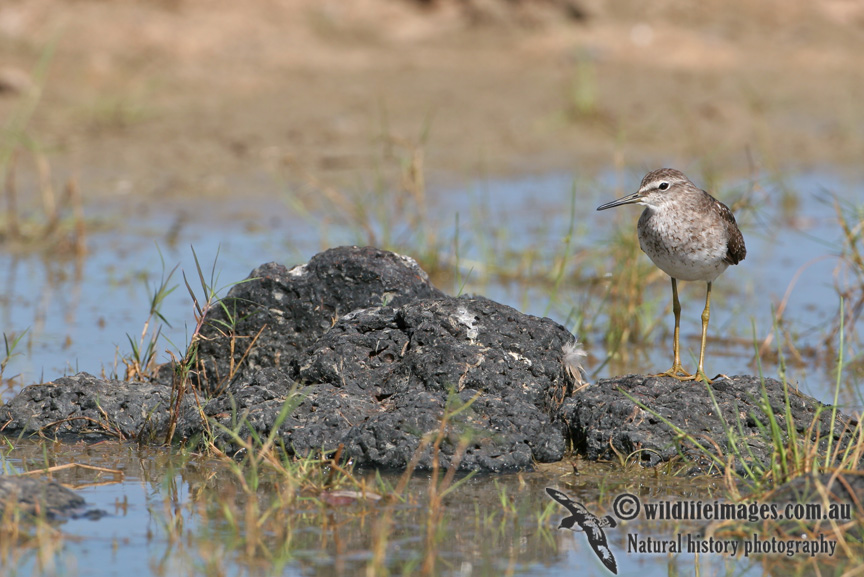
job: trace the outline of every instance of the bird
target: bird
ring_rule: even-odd
[[[602,528],[606,527],[613,528],[617,526],[616,521],[609,515],[599,518],[587,510],[582,504],[572,500],[564,493],[555,489],[546,487],[546,491],[548,495],[566,508],[572,514],[561,520],[558,529],[566,529],[577,531],[573,526],[577,525],[585,532],[590,545],[600,560],[608,570],[617,575],[617,563],[608,545],[605,533]]]
[[[646,173],[637,192],[599,206],[596,210],[601,211],[624,205],[635,204],[645,206],[637,225],[637,232],[641,249],[654,264],[671,277],[674,321],[673,366],[669,370],[656,376],[668,376],[683,381],[699,380],[710,383],[704,372],[704,364],[712,282],[731,265],[736,265],[745,259],[747,253],[743,236],[730,209],[705,191],[697,187],[678,169],[662,168]],[[677,284],[678,280],[689,281],[703,281],[707,283],[705,306],[701,317],[702,323],[700,354],[696,374],[690,374],[683,369],[680,360],[679,338],[681,310]]]

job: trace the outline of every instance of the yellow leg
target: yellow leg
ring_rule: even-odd
[[[692,375],[686,372],[681,365],[680,360],[680,348],[679,341],[681,308],[678,295],[677,284],[677,280],[672,277],[673,305],[673,312],[675,321],[674,328],[674,335],[673,348],[674,362],[672,368],[665,372],[654,376],[668,376],[683,381],[696,379],[697,375]],[[704,323],[703,325],[703,335],[704,333]]]
[[[703,367],[707,336],[707,331],[710,315],[710,300],[712,283],[708,281],[707,287],[705,307],[701,316],[702,322],[701,342],[699,360],[696,379],[705,381],[707,383],[711,383],[711,380],[705,375]]]
[[[677,287],[677,279],[672,278],[673,303],[674,325],[674,330],[673,353],[674,357],[673,368],[681,369],[680,356],[680,323],[681,309]]]

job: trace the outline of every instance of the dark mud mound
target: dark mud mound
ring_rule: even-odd
[[[591,460],[630,457],[650,466],[681,456],[697,465],[697,470],[707,470],[714,462],[707,453],[717,456],[722,463],[732,462],[738,472],[743,474],[742,463],[767,465],[771,460],[772,444],[766,431],[771,429],[771,418],[775,420],[785,442],[787,427],[786,395],[782,383],[774,379],[740,376],[718,379],[709,388],[701,382],[681,382],[673,378],[631,375],[600,381],[566,400],[560,414],[568,422],[575,449]],[[831,429],[831,409],[814,399],[791,390],[788,394],[790,415],[797,435],[808,435],[824,449],[830,436],[834,447],[845,446],[857,422],[841,414]],[[687,433],[692,439],[683,438],[675,427]]]
[[[199,357],[203,363],[199,381],[202,387],[216,394],[240,373],[274,366],[292,372],[306,357],[308,348],[332,328],[339,318],[358,309],[386,305],[397,306],[419,299],[445,296],[442,292],[432,286],[426,274],[412,258],[368,247],[340,247],[323,252],[311,258],[308,263],[288,269],[280,264],[268,263],[252,271],[248,279],[233,287],[221,306],[211,311],[199,347]]]
[[[85,500],[77,494],[54,481],[49,481],[41,479],[6,475],[0,475],[0,517],[13,518],[16,513],[21,515],[22,520],[41,518],[51,521],[57,521],[72,517],[86,516],[90,518],[99,518],[104,512],[87,508]]]
[[[290,454],[330,453],[342,446],[342,455],[358,465],[402,469],[415,457],[420,469],[432,468],[434,456],[429,439],[439,436],[438,464],[446,468],[458,463],[460,469],[493,472],[529,469],[535,463],[561,460],[570,448],[590,459],[635,458],[649,466],[681,456],[705,471],[712,462],[691,440],[739,466],[744,461],[766,463],[772,446],[763,431],[772,411],[786,431],[784,387],[777,381],[743,376],[717,380],[709,389],[702,384],[642,376],[621,377],[582,387],[577,351],[564,352],[575,341],[567,329],[547,318],[536,318],[482,297],[450,297],[433,287],[425,273],[411,258],[371,248],[341,247],[318,254],[306,264],[289,269],[273,263],[260,266],[208,313],[191,382],[177,404],[174,368],[166,365],[150,383],[105,381],[83,374],[27,388],[0,410],[0,426],[5,433],[102,434],[162,443],[174,424],[173,442],[212,443],[229,452],[238,450],[237,438],[274,435]],[[841,429],[852,422],[844,417],[830,430],[829,415],[816,400],[792,393],[789,400],[795,431],[844,444],[849,434]],[[745,451],[736,454],[724,431],[734,427]],[[656,415],[691,434],[689,440]]]
[[[164,440],[170,421],[169,409],[172,399],[172,388],[159,384],[102,379],[86,373],[79,373],[72,376],[60,378],[52,382],[28,386],[0,409],[0,433],[17,434],[22,432],[61,436],[65,434],[80,436],[110,436],[121,439]],[[182,399],[181,407],[188,408],[195,401],[192,397]]]
[[[532,317],[484,298],[444,297],[421,299],[399,307],[387,306],[358,310],[344,316],[307,351],[305,361],[292,373],[272,368],[244,373],[225,392],[205,405],[204,413],[227,427],[255,428],[258,434],[268,434],[288,396],[296,394],[297,407],[279,428],[280,439],[298,455],[345,446],[343,454],[360,464],[403,469],[421,445],[424,435],[438,431],[446,410],[454,414],[441,447],[441,465],[449,466],[462,439],[468,444],[460,450],[462,469],[500,471],[530,468],[534,460],[546,462],[560,460],[566,451],[566,425],[555,413],[572,385],[561,364],[562,346],[573,339],[568,331],[550,320]],[[419,461],[419,468],[431,468],[432,450],[427,444]],[[191,415],[181,433],[192,435],[198,426]],[[229,436],[222,434],[219,439],[228,443]]]

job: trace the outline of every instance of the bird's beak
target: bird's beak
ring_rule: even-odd
[[[624,205],[628,204],[632,204],[641,203],[643,196],[640,192],[637,192],[621,198],[599,206],[596,210],[600,211]]]

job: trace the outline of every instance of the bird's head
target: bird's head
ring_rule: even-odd
[[[658,209],[672,200],[677,194],[695,187],[683,173],[675,169],[663,168],[648,173],[643,179],[637,192],[597,207],[598,211],[628,204],[637,204]]]

